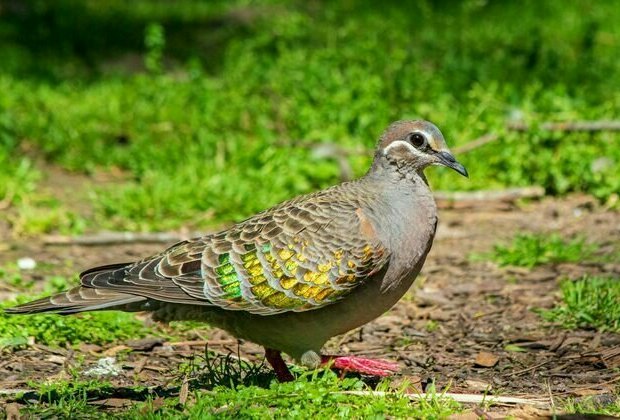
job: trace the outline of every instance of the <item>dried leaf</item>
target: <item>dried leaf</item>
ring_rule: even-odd
[[[487,368],[493,367],[498,363],[499,359],[497,356],[491,353],[482,351],[484,352],[479,352],[476,357],[474,364],[477,366],[482,367],[489,367]]]

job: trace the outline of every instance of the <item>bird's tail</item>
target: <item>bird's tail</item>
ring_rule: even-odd
[[[130,294],[118,292],[107,289],[94,288],[85,286],[78,286],[67,291],[31,302],[5,309],[5,312],[11,314],[32,314],[36,313],[49,312],[61,314],[69,314],[88,311],[92,311],[108,309],[116,309],[128,311],[139,310],[140,304],[136,305],[135,304],[146,301],[147,298]],[[117,265],[98,267],[87,271],[81,274],[81,277],[98,273],[115,270],[128,264],[117,264]]]

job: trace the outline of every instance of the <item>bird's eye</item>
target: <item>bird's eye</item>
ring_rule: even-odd
[[[417,148],[421,148],[425,146],[427,142],[425,136],[420,133],[415,132],[417,133],[411,133],[409,137],[409,140],[411,144]]]

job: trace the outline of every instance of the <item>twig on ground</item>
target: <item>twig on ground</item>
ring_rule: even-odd
[[[494,133],[488,133],[472,141],[460,146],[453,148],[453,153],[458,154],[464,154],[476,149],[491,142],[495,141],[499,139],[498,135]]]
[[[342,181],[350,181],[353,177],[353,170],[347,158],[348,156],[357,154],[362,155],[368,153],[368,150],[362,149],[348,150],[334,143],[313,143],[308,146],[311,150],[314,157],[318,159],[335,159],[338,163],[340,171],[340,177]]]
[[[525,198],[539,198],[544,196],[545,191],[543,187],[537,186],[529,186],[531,187],[511,188],[500,190],[489,190],[467,191],[450,192],[440,191],[435,192],[434,196],[436,200],[451,201],[461,201],[465,202],[470,201],[506,201],[510,202]]]
[[[499,309],[498,309],[482,313],[478,313],[474,314],[472,318],[475,319],[479,319],[488,316],[492,315],[501,314],[505,312],[505,308],[501,308]]]
[[[35,390],[33,389],[0,389],[0,395],[7,395],[7,396],[19,394],[24,393],[24,394],[30,392],[35,392]]]
[[[541,376],[550,377],[555,377],[577,379],[588,379],[592,377],[592,373],[575,373],[553,372],[547,373],[541,373]],[[600,379],[613,378],[612,381],[620,380],[620,376],[617,372],[606,373],[599,370],[597,373],[597,378]]]
[[[550,401],[550,406],[553,411],[555,409],[555,405],[553,397],[553,394],[551,389],[551,385],[548,379],[546,379],[545,382],[549,397]]]
[[[146,365],[141,369],[144,370],[148,370],[158,372],[166,372],[170,369],[168,368],[151,365]]]
[[[170,346],[174,347],[181,346],[204,346],[208,344],[209,346],[216,345],[229,345],[237,343],[237,339],[227,339],[223,340],[196,340],[190,341],[168,342],[164,343],[165,346]]]
[[[103,232],[99,233],[77,236],[73,236],[51,235],[43,238],[44,245],[74,245],[97,246],[123,244],[142,243],[171,243],[190,238],[200,236],[205,234],[205,232],[193,232],[189,233],[173,232],[154,232],[150,233],[116,232]]]
[[[527,405],[539,408],[549,408],[551,401],[547,398],[526,398],[506,396],[500,396],[473,394],[442,393],[434,394],[421,393],[417,394],[411,393],[407,393],[403,395],[414,401],[437,397],[446,398],[450,398],[459,403],[472,404],[478,404],[489,403],[497,405]],[[375,391],[339,391],[332,394],[352,395],[366,397],[370,396],[379,397],[386,397],[393,394],[389,392]],[[0,389],[0,395],[14,395],[18,394],[36,392],[34,389]],[[146,369],[151,369],[151,367],[146,367]]]
[[[512,121],[507,124],[508,129],[516,131],[527,131],[535,127],[548,131],[560,131],[567,132],[584,131],[588,132],[605,131],[620,131],[620,120],[600,120],[598,121],[582,121],[560,122],[544,122],[538,125],[529,125],[522,121]]]
[[[508,376],[514,376],[522,374],[531,371],[551,362],[553,360],[549,359],[541,363],[516,371],[509,373]]]
[[[614,383],[620,381],[620,375],[616,375],[613,379],[596,384],[599,385],[606,385]]]

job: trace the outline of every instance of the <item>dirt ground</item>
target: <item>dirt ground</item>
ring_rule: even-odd
[[[564,199],[546,199],[516,206],[504,203],[460,204],[454,208],[444,203],[440,212],[440,225],[435,242],[419,280],[408,294],[387,314],[359,329],[330,341],[324,352],[332,354],[354,354],[397,361],[403,369],[399,375],[421,388],[434,380],[437,388],[456,393],[482,393],[486,390],[502,395],[534,397],[549,396],[558,397],[596,395],[612,395],[620,383],[620,335],[583,330],[567,331],[543,322],[532,308],[550,308],[558,298],[558,283],[563,277],[576,278],[586,273],[602,273],[620,276],[620,262],[546,265],[529,270],[518,268],[500,268],[489,262],[472,260],[469,254],[489,252],[496,243],[509,240],[518,232],[558,232],[565,236],[580,234],[599,245],[602,253],[615,252],[620,243],[620,213],[602,210],[589,196],[571,196]],[[105,348],[84,344],[78,350],[55,349],[36,344],[25,349],[2,354],[0,361],[0,390],[28,389],[27,381],[40,381],[68,376],[67,371],[79,355],[84,357],[83,367],[91,366],[104,356],[117,354],[125,343],[134,350],[123,356],[121,375],[109,379],[119,385],[165,386],[178,375],[178,365],[193,355],[204,351],[204,339],[209,338],[209,349],[225,353],[240,351],[241,356],[251,360],[263,360],[262,348],[248,342],[239,342],[223,331],[211,330],[208,337],[187,336],[187,342],[164,343],[160,340],[113,344]],[[40,281],[45,273],[69,274],[100,264],[133,260],[161,250],[165,245],[65,246],[45,246],[35,242],[21,242],[0,254],[0,264],[25,256],[34,256],[38,262],[47,264],[43,272],[31,275]],[[0,300],[13,293],[0,287]],[[516,345],[523,351],[514,351]]]

